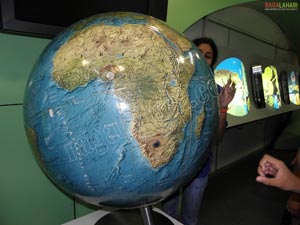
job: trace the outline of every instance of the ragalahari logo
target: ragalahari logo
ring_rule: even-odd
[[[298,2],[265,2],[264,5],[265,10],[298,10]]]

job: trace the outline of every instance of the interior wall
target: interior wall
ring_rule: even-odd
[[[192,40],[196,38],[204,36],[213,38],[218,47],[224,47],[242,52],[275,60],[290,64],[297,65],[294,61],[297,61],[297,55],[295,51],[291,50],[288,41],[283,32],[273,21],[262,14],[252,9],[240,6],[237,6],[224,9],[198,20],[188,28],[184,32],[187,37]]]
[[[25,84],[34,62],[49,40],[25,37],[5,34],[0,34],[0,112],[0,140],[1,146],[0,169],[1,184],[0,199],[0,224],[6,225],[33,224],[31,225],[50,224],[60,224],[66,220],[71,220],[73,217],[73,200],[67,196],[52,184],[38,166],[35,160],[28,144],[23,125],[23,110],[22,106]]]
[[[297,54],[289,49],[289,44],[287,40],[279,27],[268,18],[260,13],[240,6],[237,6],[219,11],[197,21],[184,32],[190,40],[203,36],[210,37],[215,41],[219,49],[219,58],[216,64],[224,58],[242,56],[248,59],[252,56],[267,59],[271,62],[279,62],[297,66]],[[251,102],[250,111],[254,118],[238,117],[228,115],[227,118],[229,125],[226,130],[223,140],[219,145],[214,146],[214,161],[212,167],[212,172],[225,167],[255,152],[269,147],[273,147],[275,142],[283,128],[282,125],[286,124],[290,114],[294,113],[299,113],[299,107],[291,104],[283,107],[287,110],[280,109],[276,111],[265,109],[261,109],[257,110]],[[249,90],[251,93],[251,84],[248,74],[248,84]],[[249,69],[249,63],[245,66]]]
[[[213,152],[214,154],[214,161],[212,167],[212,172],[222,169],[251,154],[268,148],[274,148],[274,144],[284,128],[284,126],[288,121],[290,117],[294,112],[289,112],[287,113],[278,115],[264,119],[228,128],[227,128],[222,141],[217,147],[216,145]]]

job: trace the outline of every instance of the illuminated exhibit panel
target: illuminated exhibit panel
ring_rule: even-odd
[[[267,105],[275,109],[279,109],[281,106],[281,100],[279,88],[278,76],[276,67],[272,65],[265,67],[264,71],[262,75],[263,86],[264,92],[265,101],[266,105]]]
[[[281,97],[282,102],[286,104],[290,104],[289,92],[288,87],[288,83],[287,72],[284,70],[280,72],[279,77],[279,85]]]
[[[228,81],[230,78],[235,84],[236,92],[234,97],[232,101],[228,106],[228,114],[235,116],[244,116],[248,114],[250,104],[249,99],[248,88],[247,84],[245,71],[244,66],[241,60],[237,58],[231,57],[233,58],[228,58],[219,63],[215,69],[214,74],[215,72],[215,80],[217,84],[223,87]]]
[[[296,105],[300,105],[299,92],[299,76],[298,72],[292,70],[288,76],[288,83],[289,97],[291,102]]]
[[[252,66],[251,67],[251,77],[253,94],[253,98],[256,108],[265,108],[265,102],[263,86],[262,81],[262,65],[254,65]]]

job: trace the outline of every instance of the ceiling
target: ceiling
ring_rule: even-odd
[[[257,1],[241,4],[244,6],[256,10],[272,19],[282,30],[286,37],[290,42],[290,50],[294,51],[298,54],[298,59],[300,59],[300,24],[299,26],[300,20],[300,5],[297,0],[293,0],[295,1],[290,1],[288,2],[293,2],[298,4],[298,8],[296,10],[278,9],[270,10],[266,10],[265,5],[265,1]],[[278,1],[273,1],[273,3],[282,3],[287,1],[280,0],[276,0]]]

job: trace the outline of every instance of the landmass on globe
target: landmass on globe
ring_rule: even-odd
[[[183,137],[183,127],[191,117],[191,108],[187,91],[190,79],[194,72],[194,65],[186,63],[184,67],[177,60],[178,52],[187,51],[192,45],[185,39],[179,39],[154,20],[149,20],[149,25],[131,24],[126,24],[118,26],[112,26],[101,24],[79,32],[58,50],[53,60],[53,78],[61,87],[70,91],[78,87],[87,85],[91,80],[100,79],[104,82],[110,82],[111,86],[105,94],[114,94],[128,104],[133,113],[133,119],[131,127],[133,135],[138,142],[144,155],[150,162],[153,167],[158,167],[170,161]],[[179,46],[176,52],[165,40],[162,36],[156,34],[152,27],[158,28]],[[200,115],[199,120],[198,133],[200,134],[204,115]],[[131,93],[139,93],[138,95]]]

